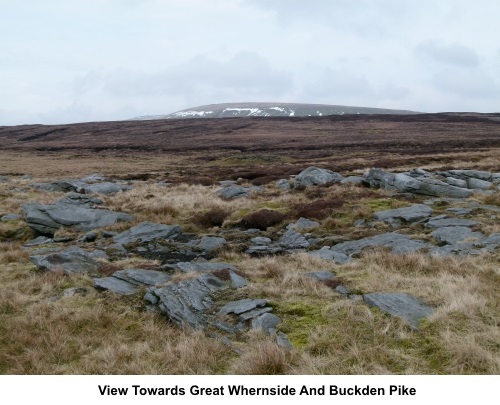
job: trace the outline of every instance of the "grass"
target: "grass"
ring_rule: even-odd
[[[179,329],[158,315],[144,311],[142,296],[123,298],[93,290],[91,278],[38,272],[29,260],[29,253],[21,248],[22,242],[32,237],[22,221],[0,222],[0,373],[11,374],[494,374],[500,373],[500,301],[498,293],[500,282],[499,253],[467,257],[438,258],[419,254],[393,255],[381,250],[372,250],[351,263],[339,265],[301,253],[285,256],[253,258],[239,252],[242,235],[235,228],[246,215],[265,209],[277,211],[287,216],[281,224],[270,224],[265,234],[276,239],[285,224],[304,216],[312,219],[318,210],[320,227],[310,231],[316,236],[330,236],[339,240],[360,238],[391,229],[383,224],[357,229],[352,225],[357,218],[370,221],[375,211],[406,206],[413,202],[391,198],[387,192],[346,185],[287,192],[270,185],[254,197],[225,201],[214,195],[218,187],[178,182],[166,187],[147,180],[135,183],[133,189],[103,198],[105,207],[135,215],[135,222],[119,224],[108,229],[122,231],[141,221],[181,225],[184,231],[212,234],[222,231],[234,248],[221,251],[215,259],[235,265],[250,282],[245,288],[224,293],[218,299],[265,298],[282,321],[278,329],[287,334],[293,347],[289,350],[279,348],[269,336],[252,330],[232,338],[234,347],[242,354],[236,355],[232,348],[199,332]],[[28,154],[19,152],[4,161],[11,172],[24,173],[24,167],[39,167],[33,180],[23,180],[19,175],[0,185],[0,213],[18,213],[26,200],[50,204],[64,194],[35,191],[29,183],[56,177],[81,177],[93,171],[118,176],[151,172],[156,180],[169,171],[182,180],[181,169],[194,156],[152,155],[147,158],[108,156],[100,160],[90,155],[72,156],[67,162],[48,154],[33,155],[31,166]],[[404,321],[364,305],[360,297],[345,298],[329,286],[307,277],[307,273],[320,270],[329,271],[355,294],[374,292],[407,292],[436,309],[416,333]],[[236,157],[218,154],[215,160],[208,161],[197,155],[196,166],[216,171],[218,162],[224,160],[227,165],[264,165],[275,162],[264,156],[250,154]],[[499,165],[491,153],[476,152],[477,160],[468,162],[466,154],[457,153],[448,164],[463,168]],[[480,229],[487,234],[500,231],[497,214],[475,209],[468,217],[482,222]],[[109,264],[109,271],[135,267],[157,269],[161,263],[132,257]],[[360,167],[376,157],[357,153],[344,162]],[[61,298],[64,290],[74,287],[87,288],[87,294]],[[496,195],[474,197],[479,203],[500,206]],[[425,238],[431,230],[418,227],[403,230]],[[61,229],[56,235],[78,238],[82,233]],[[330,157],[315,157],[317,165],[328,165]],[[407,161],[395,162],[398,170],[405,170]],[[424,167],[430,170],[443,164],[436,161]],[[194,275],[175,275],[174,282]],[[434,208],[439,213],[454,204]],[[207,177],[216,178],[212,171]]]

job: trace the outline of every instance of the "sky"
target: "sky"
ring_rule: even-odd
[[[0,0],[0,125],[49,124],[127,119],[138,116],[164,114],[199,105],[248,101],[314,103],[402,109],[426,112],[455,111],[500,112],[500,30],[498,26],[499,0],[202,0]]]

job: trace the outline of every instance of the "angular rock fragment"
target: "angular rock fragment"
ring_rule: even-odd
[[[330,170],[313,167],[309,167],[301,172],[295,176],[294,183],[294,188],[309,187],[314,185],[318,185],[338,183],[343,180],[343,176],[337,173]]]
[[[243,300],[233,301],[226,304],[220,309],[219,314],[222,315],[226,315],[232,313],[238,315],[243,313],[254,309],[263,307],[267,304],[267,300],[263,299],[241,299]]]
[[[148,222],[142,222],[126,231],[119,234],[113,237],[114,242],[118,244],[125,245],[132,243],[136,243],[149,242],[156,239],[162,239],[171,240],[176,238],[181,234],[181,229],[179,225],[167,225]]]
[[[315,228],[320,226],[319,222],[314,221],[301,217],[297,222],[287,225],[286,229],[303,230]]]
[[[421,220],[428,217],[432,214],[432,209],[424,204],[414,204],[412,206],[375,212],[373,215],[374,219],[392,224],[400,224],[403,222],[413,222]]]
[[[484,235],[480,232],[473,232],[470,228],[462,226],[451,226],[447,227],[441,227],[433,231],[431,234],[437,241],[441,243],[452,244],[463,242],[467,240],[480,240],[484,238]]]
[[[276,330],[276,327],[281,321],[279,317],[273,314],[269,313],[265,313],[253,319],[252,319],[251,323],[252,329],[261,330],[269,334]]]
[[[77,247],[72,247],[61,251],[44,255],[35,255],[30,257],[30,259],[40,270],[53,271],[62,271],[68,274],[80,274],[99,275],[99,271],[102,265],[91,258],[87,252]]]
[[[171,276],[163,272],[158,271],[154,270],[140,269],[127,269],[123,270],[120,270],[113,273],[113,277],[126,281],[131,284],[136,285],[141,285],[156,286],[165,283],[170,280]]]
[[[183,272],[188,273],[194,272],[197,273],[213,272],[215,271],[226,270],[237,271],[237,268],[231,265],[226,263],[216,262],[203,262],[199,263],[193,262],[180,262],[168,266],[169,268]]]
[[[379,308],[381,311],[403,319],[415,330],[419,330],[419,321],[424,318],[426,318],[433,313],[433,309],[420,301],[420,300],[405,293],[372,293],[368,294],[364,294],[363,297],[364,302],[369,306]]]
[[[275,185],[279,188],[280,188],[284,190],[290,190],[291,188],[291,186],[288,180],[286,179],[281,179],[277,181],[276,180]]]
[[[137,290],[137,286],[124,280],[118,278],[112,277],[105,277],[103,278],[95,278],[93,284],[96,289],[103,290],[108,290],[114,293],[121,295],[131,295],[135,294]]]
[[[287,249],[295,249],[306,248],[310,246],[310,244],[304,236],[293,230],[289,229],[278,239],[277,243]]]
[[[478,224],[478,222],[472,220],[456,218],[450,218],[436,219],[432,218],[427,222],[426,227],[432,228],[449,227],[468,227],[473,226]]]

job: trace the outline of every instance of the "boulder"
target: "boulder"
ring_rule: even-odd
[[[467,240],[480,240],[484,238],[484,235],[480,232],[473,232],[470,228],[463,226],[449,226],[445,227],[441,227],[433,231],[431,234],[438,242],[448,244],[453,244],[466,241]]]
[[[269,313],[265,313],[253,319],[252,319],[251,323],[252,329],[261,330],[266,333],[270,334],[276,331],[276,327],[281,321],[279,317],[273,314]]]
[[[275,186],[281,189],[286,190],[290,190],[291,188],[291,186],[288,180],[286,179],[281,179],[275,182]]]
[[[315,228],[320,226],[319,222],[312,221],[308,219],[301,217],[297,222],[289,224],[286,228],[287,229],[303,230]]]
[[[22,213],[25,220],[31,228],[43,234],[52,235],[58,229],[62,227],[70,227],[80,231],[86,231],[115,224],[117,222],[130,221],[134,218],[129,215],[108,210],[95,208],[94,206],[101,203],[100,200],[77,194],[72,194],[53,204],[47,205],[36,203],[26,203],[22,208]]]
[[[301,172],[295,176],[294,183],[294,188],[309,187],[314,185],[318,185],[338,183],[343,180],[343,176],[337,173],[330,170],[313,167],[309,167]]]
[[[255,192],[262,190],[262,188],[256,186],[248,187],[244,187],[237,185],[230,185],[232,186],[225,187],[220,190],[216,192],[216,195],[225,199],[232,199],[236,198],[245,197],[249,195],[250,193]]]
[[[99,290],[108,290],[116,294],[123,295],[134,295],[137,291],[137,287],[133,284],[121,279],[113,277],[106,277],[102,278],[94,278],[94,287]]]
[[[5,222],[8,221],[18,220],[20,217],[19,215],[15,214],[6,214],[2,216],[1,216],[0,220]]]
[[[310,246],[310,244],[304,236],[297,232],[291,229],[289,229],[278,239],[277,244],[287,249],[297,249],[306,248]]]
[[[488,181],[492,179],[492,173],[486,171],[472,170],[449,170],[448,173],[449,173],[453,176],[455,176],[463,178],[474,178],[482,180]]]
[[[176,239],[181,233],[181,229],[179,225],[167,225],[148,222],[143,222],[113,237],[113,241],[118,244],[125,245],[132,243],[150,242],[156,239],[164,239],[169,240]]]
[[[467,188],[467,181],[463,180],[464,179],[459,179],[452,177],[447,177],[446,180],[447,183],[451,185],[463,188]]]
[[[305,274],[306,277],[319,281],[324,281],[333,280],[336,276],[330,272],[326,271],[317,271],[315,272],[310,272]]]
[[[186,273],[202,273],[218,271],[222,270],[226,270],[237,271],[237,268],[231,265],[226,263],[216,262],[203,262],[199,263],[191,262],[179,262],[173,265],[169,265],[168,268]]]
[[[361,176],[348,176],[341,180],[341,184],[350,184],[359,185],[363,184],[363,177]]]
[[[228,242],[224,239],[226,238],[221,237],[203,236],[200,241],[195,244],[196,248],[205,252],[211,252],[220,248],[226,244]]]
[[[381,311],[403,319],[409,324],[412,329],[417,330],[419,329],[419,323],[421,319],[426,318],[433,313],[433,309],[426,305],[416,298],[404,293],[372,293],[368,294],[364,294],[363,297],[364,302],[369,306],[379,308]]]
[[[80,274],[99,275],[101,264],[90,257],[90,255],[85,251],[77,247],[71,247],[58,252],[46,254],[47,255],[34,255],[29,258],[38,269],[46,271],[62,271],[67,274]]]
[[[421,220],[428,217],[432,214],[432,209],[424,204],[414,204],[412,206],[375,212],[373,216],[375,220],[382,221],[392,224],[399,224],[402,222],[413,222]]]
[[[474,178],[471,178],[467,180],[467,184],[468,188],[481,190],[485,190],[490,189],[493,185],[493,183],[488,181],[483,180]]]

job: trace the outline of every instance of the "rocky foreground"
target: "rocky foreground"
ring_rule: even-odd
[[[283,196],[320,191],[330,187],[345,187],[346,192],[354,188],[380,190],[386,199],[396,200],[401,207],[376,210],[367,217],[352,218],[353,235],[367,234],[357,238],[336,233],[325,234],[321,220],[314,216],[290,219],[277,210],[265,209],[256,213],[265,219],[259,222],[247,216],[239,222],[211,227],[209,232],[185,230],[181,224],[139,221],[134,212],[117,212],[106,205],[107,198],[132,192],[141,182],[115,181],[94,174],[81,179],[64,179],[43,183],[33,183],[12,192],[27,193],[32,190],[45,195],[60,195],[52,203],[26,202],[19,212],[1,212],[1,222],[16,224],[24,223],[2,234],[2,241],[26,239],[26,226],[30,228],[33,237],[24,243],[24,249],[29,253],[31,262],[41,271],[88,275],[97,290],[125,296],[142,296],[145,310],[159,313],[178,326],[201,330],[231,346],[237,335],[250,329],[260,330],[273,337],[278,345],[286,349],[294,346],[280,328],[281,319],[275,314],[267,299],[243,293],[254,281],[235,264],[219,260],[225,251],[235,251],[254,257],[262,257],[303,253],[344,266],[356,260],[371,249],[382,249],[395,254],[421,253],[438,257],[495,254],[500,246],[500,232],[491,232],[491,224],[499,224],[500,206],[479,202],[474,196],[497,196],[500,192],[500,173],[459,169],[434,172],[418,169],[403,173],[393,173],[378,169],[370,169],[361,176],[347,176],[325,169],[310,167],[292,178],[285,178],[264,186],[252,186],[236,181],[221,181],[220,188],[212,190],[214,197],[226,202],[255,198],[258,194],[273,193]],[[335,290],[340,299],[358,300],[387,314],[403,319],[412,330],[418,331],[422,320],[434,312],[433,306],[416,297],[400,291],[384,292],[375,291],[359,293],[354,285],[345,285],[333,272],[313,267],[304,277],[307,281],[329,286]],[[142,258],[160,263],[153,268],[127,268],[113,269],[113,262],[133,258]],[[63,295],[84,294],[84,287],[64,291]],[[169,183],[162,183],[157,185],[169,193]],[[8,183],[12,177],[2,176],[0,181]]]

